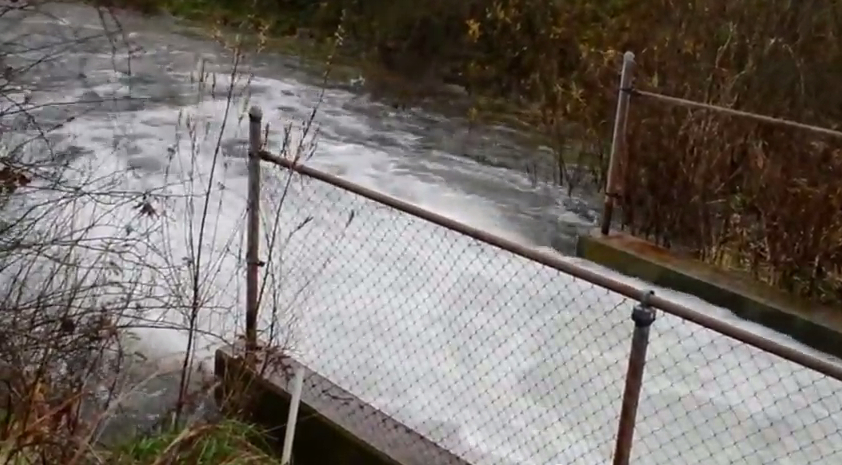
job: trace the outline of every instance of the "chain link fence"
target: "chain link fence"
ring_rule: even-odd
[[[610,463],[614,456],[633,331],[632,310],[640,302],[548,266],[307,175],[292,174],[286,169],[264,164],[261,212],[278,218],[284,284],[279,301],[288,305],[293,337],[289,342],[289,354],[335,383],[467,461],[476,464],[581,464]],[[652,326],[630,464],[697,464],[842,463],[842,382],[668,313],[659,311]]]
[[[281,223],[295,230],[284,242],[285,300],[291,302],[296,336],[290,343],[294,357],[352,393],[474,464],[548,463],[597,463],[611,456],[621,398],[629,337],[633,326],[627,315],[632,301],[516,255],[330,185],[302,177],[292,182],[283,200]],[[264,200],[264,211],[278,204]]]
[[[842,383],[822,374],[672,315],[662,313],[653,325],[637,422],[631,464],[711,463],[716,464],[829,464],[842,462]]]

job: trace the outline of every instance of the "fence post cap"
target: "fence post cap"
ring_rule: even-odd
[[[650,300],[655,294],[653,290],[642,291],[639,304],[635,305],[632,312],[632,319],[637,327],[649,327],[654,321],[656,316],[655,309],[651,305]]]
[[[263,114],[261,109],[260,107],[255,105],[256,106],[252,106],[249,110],[249,115],[250,119],[262,119]]]
[[[629,62],[630,61],[634,61],[635,57],[635,55],[634,53],[630,51],[626,51],[623,56],[624,60],[625,61]]]

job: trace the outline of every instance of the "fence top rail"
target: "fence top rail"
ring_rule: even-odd
[[[642,290],[595,271],[587,269],[554,255],[465,224],[399,199],[302,164],[297,160],[281,157],[266,151],[259,151],[260,159],[306,176],[326,183],[419,218],[542,264],[553,269],[615,292],[628,298],[640,301],[673,315],[783,358],[842,382],[842,366],[838,365],[764,337],[725,321],[653,294],[648,289]]]
[[[658,93],[641,90],[633,88],[624,89],[625,92],[629,92],[631,96],[644,97],[659,101],[673,105],[711,111],[754,120],[765,123],[774,125],[794,128],[814,133],[842,139],[842,132],[835,130],[793,121],[749,112],[711,104],[699,102],[681,98],[669,96]]]

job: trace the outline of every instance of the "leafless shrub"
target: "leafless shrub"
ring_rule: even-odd
[[[244,231],[230,215],[244,213],[244,189],[238,189],[238,178],[227,173],[233,162],[222,156],[223,139],[246,129],[243,122],[252,76],[241,70],[245,54],[241,40],[219,32],[232,59],[224,73],[208,69],[202,61],[191,77],[194,99],[175,121],[176,138],[169,154],[162,183],[141,189],[132,188],[121,165],[73,153],[61,142],[72,136],[68,125],[105,104],[132,100],[133,94],[107,98],[93,92],[64,102],[41,101],[31,96],[43,90],[34,75],[49,78],[49,69],[67,66],[69,54],[83,60],[95,42],[98,52],[107,51],[122,75],[131,75],[132,54],[135,49],[118,16],[105,9],[89,9],[100,18],[101,28],[88,27],[85,35],[75,38],[43,4],[34,1],[0,9],[0,19],[28,22],[41,32],[34,34],[27,27],[3,29],[0,52],[6,70],[0,83],[0,238],[0,368],[5,415],[0,434],[0,458],[5,462],[36,457],[48,463],[77,463],[84,460],[104,428],[130,395],[153,377],[167,375],[179,379],[170,420],[180,426],[214,385],[205,364],[214,347],[236,343],[242,312],[239,284],[244,273],[241,242]],[[292,342],[293,304],[284,300],[282,258],[284,240],[301,228],[280,223],[285,194],[293,180],[291,173],[273,173],[265,184],[268,192],[263,221],[265,260],[262,276],[263,341],[267,353],[283,355]],[[278,148],[288,157],[309,158],[315,146],[315,109],[300,130],[286,125]],[[147,334],[174,334],[173,350],[148,351],[142,340]],[[224,101],[224,114],[208,114],[203,105]],[[55,27],[57,39],[38,42]]]

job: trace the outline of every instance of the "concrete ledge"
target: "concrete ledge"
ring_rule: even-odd
[[[657,285],[696,296],[715,305],[728,309],[738,316],[777,331],[820,351],[842,358],[842,309],[832,309],[800,301],[778,290],[754,280],[749,276],[719,269],[687,257],[682,257],[671,251],[626,234],[614,233],[604,236],[597,231],[580,236],[577,243],[577,256],[594,262],[626,275],[642,279]]]
[[[308,369],[305,378],[293,449],[294,463],[298,465],[375,465],[379,464],[402,465],[469,465],[465,461],[356,397],[320,375]],[[229,413],[234,411],[261,426],[270,430],[280,450],[291,397],[287,387],[292,378],[282,374],[259,376],[254,370],[248,369],[233,348],[217,350],[215,358],[215,373],[220,385],[216,393],[217,400]],[[289,373],[293,373],[296,367],[301,365],[296,360],[284,359]]]

